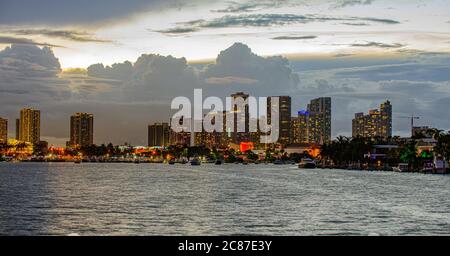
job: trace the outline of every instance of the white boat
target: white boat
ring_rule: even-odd
[[[409,165],[406,163],[400,163],[397,167],[393,167],[393,171],[396,172],[408,172],[409,170]]]
[[[304,169],[315,169],[316,167],[316,162],[315,164],[314,160],[307,158],[303,158],[299,164],[298,167]]]

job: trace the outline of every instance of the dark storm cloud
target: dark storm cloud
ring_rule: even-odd
[[[0,3],[0,24],[16,25],[19,24],[58,24],[62,25],[71,24],[89,24],[99,22],[112,20],[116,21],[127,16],[157,8],[172,7],[182,1],[171,0],[173,1],[158,0],[131,0],[127,1],[119,0],[82,0],[72,1],[50,0],[42,0],[38,1],[32,0],[2,0]]]
[[[303,40],[314,39],[318,37],[316,36],[280,36],[272,38],[274,40]]]
[[[29,45],[46,46],[57,47],[61,47],[61,46],[45,43],[39,43],[27,38],[14,37],[8,36],[0,36],[0,44],[16,44]]]
[[[18,35],[40,35],[50,37],[57,38],[74,41],[79,42],[94,42],[103,43],[112,42],[109,40],[98,39],[93,37],[88,33],[72,30],[61,30],[41,29],[24,29],[20,30],[12,30],[7,32],[12,33]]]

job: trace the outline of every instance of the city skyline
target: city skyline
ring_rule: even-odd
[[[322,145],[336,139],[331,136],[332,103],[331,97],[323,97],[312,99],[305,109],[297,112],[297,116],[291,115],[291,96],[267,96],[267,110],[269,114],[271,98],[279,97],[279,105],[275,105],[279,110],[279,125],[278,129],[279,137],[276,143],[283,146],[301,144]],[[250,143],[259,144],[259,137],[262,131],[249,132],[249,124],[250,118],[248,105],[244,104],[244,113],[240,115],[242,106],[232,105],[233,128],[238,129],[237,124],[242,117],[244,121],[245,132],[233,132],[225,129],[227,111],[223,111],[223,132],[213,132],[206,136],[204,131],[195,133],[191,141],[191,132],[176,132],[171,129],[170,122],[154,122],[148,124],[146,145],[150,147],[165,147],[178,144],[199,145],[218,147],[228,147],[232,144],[238,145],[244,143]],[[388,99],[377,109],[369,109],[367,116],[362,112],[355,113],[352,122],[352,137],[374,138],[379,137],[386,139],[400,135],[392,134],[392,105]],[[86,147],[94,145],[94,114],[78,112],[70,116],[70,140],[66,141],[65,146],[72,148]],[[34,144],[49,143],[44,140],[40,140],[41,110],[29,108],[22,108],[20,112],[20,118],[16,119],[16,129],[15,140]],[[3,138],[12,139],[11,135],[8,131],[8,119],[0,117],[0,140],[7,142]],[[411,136],[416,133],[427,134],[429,129],[434,129],[429,126],[416,126],[411,122]],[[245,100],[252,95],[242,92],[236,92],[231,95],[232,98]],[[110,141],[98,144],[110,144]],[[51,144],[51,146],[62,146]]]
[[[409,121],[398,116],[419,116],[418,125],[450,129],[450,119],[446,111],[450,106],[450,40],[450,3],[444,0],[422,1],[327,1],[239,1],[231,2],[198,0],[187,3],[178,1],[146,1],[110,2],[96,1],[91,7],[85,0],[75,4],[67,3],[37,4],[33,1],[1,1],[0,6],[0,116],[8,119],[8,130],[13,134],[17,110],[26,106],[42,110],[41,138],[51,144],[65,146],[70,129],[64,119],[76,112],[88,112],[97,116],[95,144],[111,142],[118,144],[126,142],[138,145],[146,145],[146,128],[149,123],[170,120],[170,101],[177,96],[192,97],[193,88],[202,88],[206,96],[229,95],[240,90],[255,96],[288,95],[292,98],[292,114],[302,110],[310,99],[321,97],[333,97],[331,137],[351,135],[353,113],[377,108],[380,102],[389,99],[394,107],[392,133],[402,136],[409,136],[411,132]],[[27,10],[40,10],[32,14]],[[94,9],[97,15],[89,15]]]

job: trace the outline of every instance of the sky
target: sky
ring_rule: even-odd
[[[224,97],[235,91],[245,91],[259,96],[288,95],[293,96],[293,111],[304,108],[311,98],[329,95],[333,100],[333,136],[351,134],[351,120],[355,112],[366,112],[387,100],[392,101],[394,112],[394,135],[406,136],[409,132],[409,121],[403,117],[413,114],[421,117],[416,124],[431,126],[446,130],[450,129],[449,110],[450,104],[450,0],[412,0],[385,1],[381,0],[225,1],[162,1],[79,0],[73,1],[41,0],[0,0],[0,116],[10,119],[10,137],[14,134],[14,120],[23,106],[34,107],[42,110],[42,138],[55,145],[64,145],[68,137],[69,115],[75,112],[90,112],[95,114],[95,143],[132,143],[136,145],[146,145],[146,125],[156,121],[167,121],[170,116],[170,100],[177,96],[191,96],[194,88],[204,88],[205,94]]]

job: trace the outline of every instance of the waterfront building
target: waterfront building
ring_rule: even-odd
[[[271,110],[272,98],[278,97],[279,101],[278,109],[279,119],[278,133],[279,135],[278,142],[284,146],[290,143],[291,133],[291,96],[272,96],[267,98],[267,123],[271,125]]]
[[[70,117],[70,141],[69,143],[71,147],[82,147],[89,146],[93,145],[94,127],[94,119],[93,114],[85,113],[77,113]]]
[[[238,92],[231,95],[232,101],[231,111],[233,115],[233,130],[231,133],[231,138],[233,143],[238,144],[242,142],[247,142],[250,140],[249,125],[250,118],[248,100],[249,95],[242,92]],[[242,119],[244,123],[244,131],[238,132],[238,123]]]
[[[291,118],[291,143],[293,144],[308,143],[309,141],[309,137],[308,133],[309,129],[308,123],[309,125],[309,112],[305,110],[300,110],[302,111],[298,111],[297,116]]]
[[[15,124],[16,126],[15,129],[16,127],[15,131],[16,129],[15,138],[16,140],[20,140],[20,119],[16,119],[16,123]]]
[[[40,111],[30,108],[25,108],[20,111],[19,132],[19,140],[24,142],[28,142],[34,144],[38,144],[40,141]]]
[[[389,101],[387,101],[380,105],[380,109],[373,109],[368,111],[370,112],[366,115],[363,113],[356,113],[355,117],[352,121],[352,136],[355,137],[359,136],[362,137],[378,137],[387,138],[392,136],[392,106]]]
[[[169,146],[169,139],[170,127],[168,123],[154,123],[153,125],[149,125],[148,128],[148,146],[151,147],[157,146],[164,147]]]
[[[0,117],[0,143],[7,143],[8,135],[8,120]]]
[[[331,141],[331,97],[322,97],[311,100],[307,106],[308,122],[308,143],[323,144]]]

